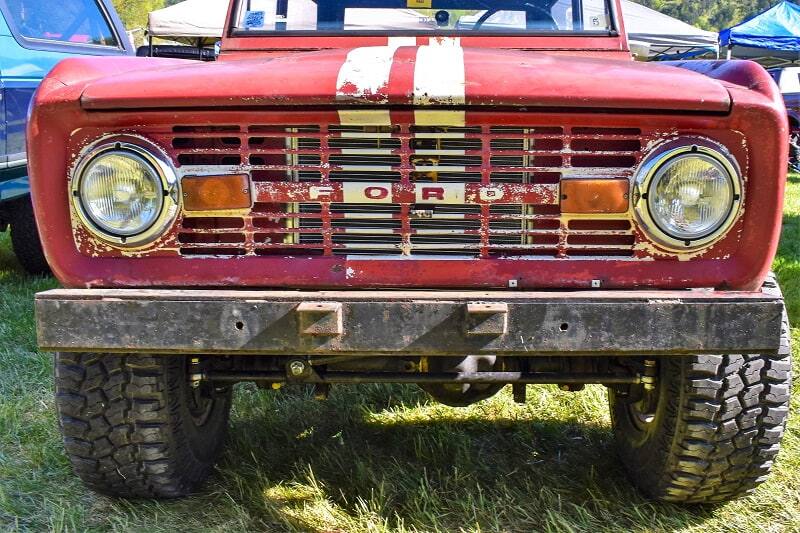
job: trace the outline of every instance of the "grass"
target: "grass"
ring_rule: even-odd
[[[53,280],[23,277],[10,251],[7,235],[0,234],[0,531],[314,531],[318,532],[447,531],[592,531],[691,531],[698,532],[757,531],[763,533],[800,531],[800,390],[795,391],[790,427],[772,477],[751,497],[713,508],[691,508],[648,502],[630,486],[614,451],[604,389],[595,386],[571,395],[551,387],[531,388],[527,406],[514,405],[508,390],[492,399],[464,410],[433,404],[413,387],[369,386],[335,388],[328,402],[315,403],[303,388],[266,393],[244,385],[237,390],[229,442],[218,468],[201,493],[179,501],[128,501],[101,497],[83,488],[64,457],[54,415],[51,356],[37,351],[31,301],[35,292],[57,286]],[[800,177],[790,178],[782,246],[775,264],[794,323],[800,324]]]

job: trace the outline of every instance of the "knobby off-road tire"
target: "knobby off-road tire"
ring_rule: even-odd
[[[44,255],[30,199],[26,198],[16,201],[12,211],[11,222],[11,241],[14,252],[19,262],[27,273],[37,275],[51,273]]]
[[[108,495],[129,497],[172,498],[189,494],[208,476],[224,441],[230,407],[230,391],[217,391],[207,386],[192,389],[188,376],[188,359],[183,356],[118,355],[113,354],[59,353],[55,355],[56,369],[56,403],[66,451],[77,475],[92,489]]]
[[[775,355],[746,354],[742,355],[700,355],[659,359],[658,382],[651,422],[644,422],[626,398],[610,393],[611,415],[620,456],[634,483],[650,497],[677,503],[713,503],[725,501],[751,493],[767,476],[778,453],[788,414],[791,379],[789,324],[784,310],[780,351]],[[770,279],[764,289],[777,291],[777,285]]]

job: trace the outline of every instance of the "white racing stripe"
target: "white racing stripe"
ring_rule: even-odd
[[[463,106],[465,102],[465,78],[464,53],[458,39],[431,38],[431,45],[418,48],[414,74],[413,103],[415,107],[438,106]],[[420,125],[465,126],[465,113],[461,110],[457,111],[433,109],[415,109],[415,124]]]
[[[396,49],[402,46],[416,46],[416,37],[388,37],[388,47]]]
[[[399,46],[416,46],[416,37],[389,37],[387,46],[365,47],[352,49],[349,53],[338,74],[336,99],[341,101],[358,100],[362,102],[366,100],[377,105],[384,105],[388,103],[388,94],[387,87],[392,67],[394,54]],[[388,110],[363,110],[341,109],[339,113],[341,124],[350,125],[390,125],[391,121]]]
[[[417,51],[413,83],[413,104],[415,108],[415,123],[419,125],[465,126],[465,114],[463,110],[423,109],[434,106],[465,106],[465,78],[464,55],[459,38],[431,37],[427,46],[420,46]],[[350,51],[338,74],[336,99],[343,102],[356,100],[360,103],[373,103],[378,106],[388,105],[388,84],[393,65],[394,54],[399,46],[413,46],[417,43],[414,37],[390,37],[386,46],[356,48]],[[369,110],[350,109],[339,109],[340,123],[347,125],[392,125],[389,109]]]

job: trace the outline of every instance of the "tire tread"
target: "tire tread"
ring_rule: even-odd
[[[170,498],[189,494],[210,472],[214,461],[196,454],[182,425],[178,387],[181,374],[178,365],[182,359],[169,356],[57,353],[56,358],[56,401],[65,449],[75,472],[91,489],[104,494],[127,497]],[[224,437],[229,401],[217,414],[215,424],[224,429],[210,432],[204,437],[213,440],[208,445],[216,454]]]
[[[630,428],[620,425],[620,407],[611,402],[617,440],[623,445],[623,458],[635,482],[652,497],[670,502],[701,504],[721,502],[749,494],[766,479],[778,454],[788,415],[791,378],[791,356],[789,322],[784,310],[780,349],[774,354],[701,355],[661,359],[674,379],[670,379],[664,415],[658,436],[646,450],[632,446],[628,442]],[[774,279],[770,278],[765,284],[765,291],[780,292]]]

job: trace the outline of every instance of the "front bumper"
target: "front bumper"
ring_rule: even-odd
[[[768,292],[670,291],[484,292],[406,291],[297,291],[58,289],[36,295],[36,315],[40,348],[55,351],[140,352],[183,354],[358,355],[466,355],[491,354],[510,356],[565,355],[676,355],[692,353],[773,353],[779,349],[783,303],[780,295]]]

